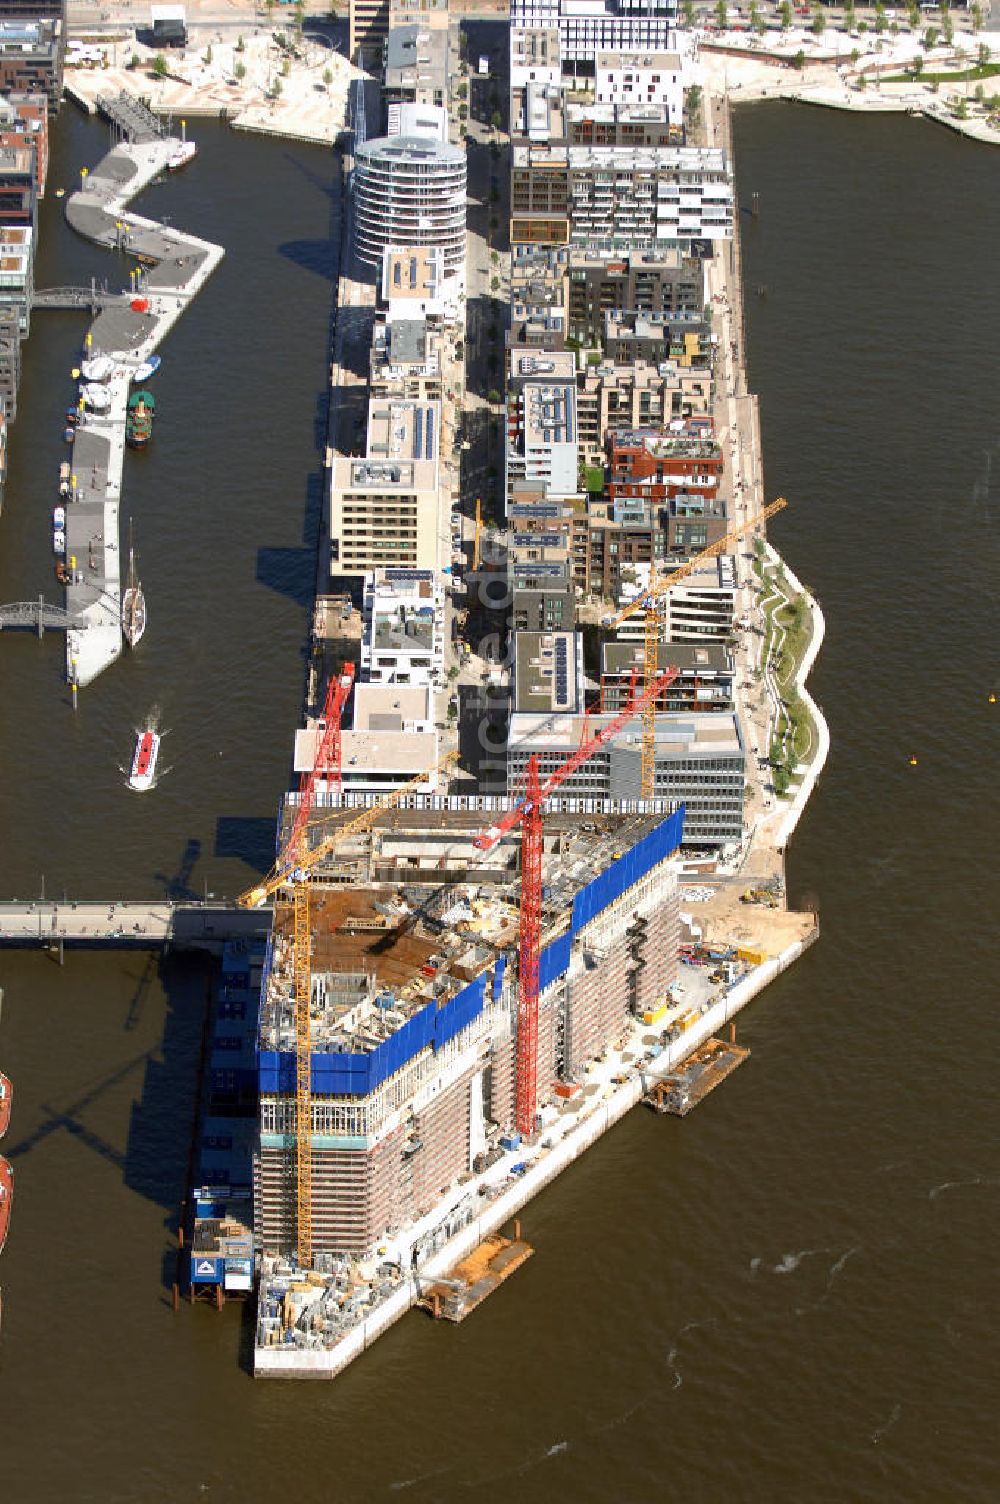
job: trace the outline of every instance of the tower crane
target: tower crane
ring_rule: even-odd
[[[787,499],[780,497],[741,523],[668,575],[651,578],[649,587],[614,618],[606,618],[603,624],[612,631],[639,610],[645,609],[644,626],[642,743],[641,788],[642,798],[652,798],[655,785],[655,738],[656,708],[655,697],[649,697],[649,688],[656,676],[659,641],[661,637],[661,602],[669,589],[696,571],[703,561],[724,553],[733,542],[759,526],[787,505]]]
[[[624,709],[552,772],[541,779],[537,754],[532,754],[527,764],[524,791],[520,799],[499,822],[483,830],[473,841],[476,848],[484,852],[492,851],[504,835],[521,823],[521,894],[519,924],[519,984],[517,1029],[516,1124],[522,1134],[533,1132],[537,1105],[537,1055],[542,889],[543,826],[543,803],[585,762],[612,738],[676,679],[679,670],[671,666],[654,678],[637,697],[633,692]]]
[[[323,709],[317,725],[318,738],[312,768],[302,773],[300,780],[300,800],[294,823],[286,847],[286,852],[291,854],[297,850],[314,805],[316,784],[319,779],[324,779],[339,791],[342,786],[341,735],[343,713],[355,679],[355,666],[353,662],[344,662],[339,674],[331,679],[328,686]]]
[[[260,908],[278,889],[291,887],[293,896],[293,929],[292,950],[296,1053],[296,1225],[298,1260],[306,1268],[312,1264],[312,1118],[310,1006],[311,994],[311,949],[309,887],[312,870],[345,840],[374,826],[383,813],[396,807],[431,774],[439,772],[457,760],[458,752],[450,753],[434,767],[421,772],[336,829],[313,848],[306,848],[304,838],[315,795],[315,783],[331,723],[329,718],[290,838],[268,877],[238,897],[238,903],[245,908]],[[328,691],[327,702],[331,712],[337,703],[341,713],[350,687]],[[350,667],[353,682],[353,666],[346,664],[339,680],[344,680]]]

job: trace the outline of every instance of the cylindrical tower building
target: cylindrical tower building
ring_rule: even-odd
[[[467,155],[458,146],[423,137],[398,136],[370,139],[357,147],[354,183],[356,249],[360,260],[371,265],[380,265],[386,247],[439,246],[443,249],[446,275],[461,270],[465,263]]]

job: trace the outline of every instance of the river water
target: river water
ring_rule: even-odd
[[[760,218],[743,218],[751,386],[761,393],[767,491],[791,499],[772,536],[824,605],[829,635],[810,685],[830,720],[834,753],[789,852],[790,896],[819,901],[823,939],[744,1016],[752,1060],[688,1121],[632,1115],[529,1209],[524,1228],[537,1253],[512,1284],[457,1330],[411,1315],[332,1386],[254,1386],[240,1310],[169,1310],[174,1218],[184,1179],[206,976],[191,962],[73,953],[63,970],[37,954],[3,954],[2,1062],[16,1081],[15,1119],[4,1146],[15,1162],[18,1203],[1,1271],[6,1311],[0,1351],[0,1455],[4,1500],[51,1501],[469,1499],[502,1494],[518,1500],[995,1500],[1000,1473],[992,1436],[1000,1373],[993,1251],[1000,1228],[993,963],[987,916],[996,900],[997,589],[998,412],[1000,156],[927,124],[764,105],[736,114],[739,198],[760,193]],[[227,245],[228,259],[164,346],[155,445],[125,471],[151,613],[142,650],[84,692],[75,718],[60,683],[61,641],[0,641],[3,891],[112,893],[234,889],[267,854],[301,692],[317,464],[315,442],[331,291],[327,153],[198,128],[203,151],[187,176],[149,192],[142,208]],[[79,320],[40,314],[29,346],[0,541],[0,599],[49,588],[48,519]],[[172,772],[152,799],[130,799],[119,786],[132,726],[154,700],[161,705]],[[65,233],[49,200],[38,282],[50,285],[113,269]],[[100,154],[102,131],[65,110],[55,136],[53,187]]]

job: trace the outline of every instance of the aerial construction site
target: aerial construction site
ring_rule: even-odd
[[[733,403],[736,378],[704,310],[709,297],[729,312],[725,260],[712,243],[732,236],[731,181],[725,150],[688,141],[664,103],[648,153],[615,144],[618,104],[606,108],[609,146],[580,148],[566,233],[580,258],[580,326],[656,285],[686,306],[638,318],[617,363],[603,359],[625,337],[623,315],[601,316],[593,354],[578,362],[559,319],[574,306],[566,254],[539,251],[538,236],[565,244],[557,221],[511,218],[511,327],[505,352],[506,421],[487,387],[499,361],[467,319],[466,291],[501,285],[501,252],[471,224],[461,133],[432,95],[471,99],[446,1],[421,5],[418,27],[405,0],[392,0],[387,43],[352,6],[352,49],[386,71],[387,136],[366,138],[354,164],[352,211],[362,225],[339,281],[324,515],[305,723],[294,739],[298,788],[282,801],[275,866],[240,901],[274,915],[241,1048],[253,1030],[252,1212],[209,1184],[199,1188],[191,1280],[246,1291],[248,1241],[258,1279],[253,1367],[260,1377],[333,1377],[411,1306],[460,1321],[532,1253],[514,1219],[535,1194],[640,1100],[682,1117],[747,1057],[731,1034],[733,1016],[816,937],[815,916],[787,911],[781,853],[822,761],[821,717],[802,713],[808,598],[763,540],[763,525],[786,505],[763,498],[753,404]],[[657,221],[634,289],[617,244],[594,241],[586,196],[595,151],[613,151],[621,171],[654,171],[685,200],[683,225]],[[536,32],[513,23],[509,40],[511,136],[530,123],[532,143],[563,127],[556,27],[546,32],[547,83],[536,83]],[[469,122],[486,167],[499,156],[490,82]],[[629,411],[601,394],[639,380],[648,388]],[[532,158],[513,146],[514,209],[532,204],[516,174]],[[487,549],[481,497],[462,488],[470,474],[492,494]],[[795,643],[779,682],[771,668],[772,644]],[[489,463],[494,432],[504,445],[505,479]],[[365,83],[361,101],[374,119],[376,99]],[[345,343],[370,343],[370,363]],[[639,234],[628,214],[614,233]],[[636,361],[648,343],[659,365]]]

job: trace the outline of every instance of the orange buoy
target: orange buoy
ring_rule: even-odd
[[[916,766],[918,761],[916,756],[911,755],[909,761],[911,766]]]
[[[997,698],[995,693],[991,693],[988,698],[988,703],[993,704],[997,703]]]

